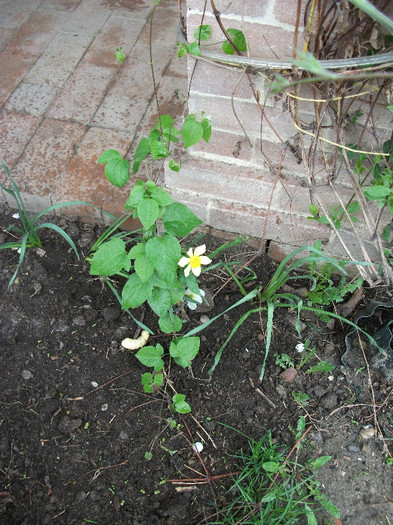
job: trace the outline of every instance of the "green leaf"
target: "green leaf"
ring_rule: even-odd
[[[212,129],[210,118],[206,117],[204,117],[201,122],[201,124],[203,128],[203,133],[202,138],[208,143],[210,139],[211,135]]]
[[[177,273],[178,263],[181,257],[181,248],[177,239],[171,235],[166,234],[164,237],[156,237],[149,240],[146,245],[146,254],[151,263],[153,264],[159,275],[163,279],[169,284],[173,282]]]
[[[170,296],[169,291],[165,289],[159,288],[153,288],[151,296],[148,299],[148,303],[152,310],[160,317],[168,312],[169,308],[171,307]]]
[[[153,157],[154,161],[155,160],[162,158],[166,158],[169,154],[169,152],[165,143],[160,140],[155,140],[151,142],[151,153]]]
[[[321,467],[328,462],[331,458],[331,456],[320,456],[306,466],[312,470],[317,469]]]
[[[171,342],[169,351],[171,356],[178,365],[184,368],[191,366],[191,362],[195,357],[199,351],[200,341],[199,337],[189,337],[178,340],[176,343],[173,341]]]
[[[310,213],[314,216],[317,216],[318,214],[318,209],[316,205],[315,204],[311,204],[309,209]]]
[[[108,276],[115,275],[123,269],[127,271],[130,269],[131,264],[126,251],[126,245],[120,238],[114,238],[109,241],[102,244],[94,255],[91,262],[90,273],[92,275],[97,275]]]
[[[172,158],[169,162],[169,167],[172,171],[177,172],[179,172],[181,167],[181,162],[180,160],[178,165]]]
[[[108,162],[105,167],[105,174],[107,178],[114,186],[118,187],[122,187],[129,181],[129,176],[130,164],[128,160],[121,158],[117,158]]]
[[[201,56],[201,53],[200,48],[197,42],[194,42],[187,46],[187,52],[192,55],[195,56]]]
[[[350,214],[353,214],[359,212],[360,208],[358,201],[354,201],[350,203],[347,208],[347,212]]]
[[[330,373],[333,369],[334,371],[335,366],[325,361],[322,361],[316,365],[309,368],[306,372],[306,374],[317,373]]]
[[[182,322],[180,318],[173,314],[172,319],[169,313],[168,311],[166,314],[160,317],[159,322],[159,326],[162,332],[167,333],[172,333],[180,331],[182,326]]]
[[[197,279],[191,271],[190,273],[185,279],[186,286],[194,293],[200,295],[200,291],[198,281]]]
[[[135,272],[128,279],[124,287],[123,287],[121,304],[123,309],[134,308],[139,306],[144,303],[151,294],[152,286],[150,281],[143,283]]]
[[[211,31],[211,26],[209,25],[200,25],[195,29],[194,34],[194,38],[198,41],[202,41],[206,40],[210,37]]]
[[[364,191],[364,195],[370,200],[381,201],[385,199],[392,191],[392,189],[388,187],[380,185],[376,185],[365,189]]]
[[[125,209],[130,210],[128,209],[136,208],[142,199],[145,193],[144,184],[142,180],[137,180],[134,187],[131,191],[125,205]]]
[[[145,254],[145,246],[143,243],[139,243],[132,247],[128,254],[129,259],[135,259],[140,256]]]
[[[97,163],[100,163],[105,164],[113,160],[117,160],[123,158],[121,154],[117,151],[112,149],[108,149],[98,158]]]
[[[172,407],[175,411],[179,413],[184,414],[191,412],[191,408],[189,404],[185,401],[185,397],[187,397],[183,394],[175,394],[172,399],[173,403]]]
[[[152,384],[153,380],[153,376],[152,373],[148,372],[141,375],[141,380],[143,387],[143,388],[146,393],[152,393],[153,391]]]
[[[136,273],[140,279],[142,283],[147,282],[153,273],[155,267],[151,263],[147,258],[145,254],[143,254],[138,256],[135,260],[134,267]]]
[[[138,205],[138,216],[141,222],[145,229],[149,229],[153,225],[157,219],[159,215],[159,207],[156,201],[152,199],[148,198],[143,198]]]
[[[280,463],[271,461],[270,462],[266,462],[262,464],[263,469],[267,472],[274,473],[276,473],[278,470],[280,466]]]
[[[155,371],[160,371],[164,366],[164,362],[161,358],[164,352],[163,347],[159,344],[157,344],[156,347],[152,346],[146,346],[139,350],[134,356],[145,366],[149,367],[153,367]]]
[[[235,45],[239,51],[244,52],[247,50],[246,41],[244,34],[241,30],[236,29],[232,28],[228,28],[227,32],[232,38],[233,36],[233,41]]]
[[[171,305],[174,305],[178,303],[182,300],[184,296],[185,290],[184,286],[178,281],[180,280],[175,279],[171,284],[168,290],[170,294],[170,299]]]
[[[134,175],[139,170],[139,166],[142,161],[149,155],[151,151],[150,144],[149,140],[146,138],[142,138],[139,143],[135,151],[133,159],[134,160],[133,169],[133,170]]]
[[[186,206],[181,203],[175,202],[166,207],[163,213],[162,218],[164,226],[167,232],[178,237],[182,237],[188,235],[191,231],[203,222]]]
[[[203,136],[204,130],[202,124],[190,118],[186,118],[183,125],[181,130],[181,134],[184,146],[186,148],[190,147],[198,142]]]
[[[306,504],[305,505],[305,511],[307,518],[307,525],[318,525],[317,520],[314,513],[310,507]]]
[[[174,202],[172,198],[168,192],[164,190],[160,187],[155,187],[151,192],[151,198],[155,200],[159,206],[167,206],[172,203]]]
[[[162,386],[163,382],[164,382],[164,378],[163,374],[156,374],[153,381],[154,385],[158,386],[158,387]]]
[[[234,55],[235,51],[232,45],[227,41],[225,41],[222,45],[222,49],[225,54],[230,55]]]

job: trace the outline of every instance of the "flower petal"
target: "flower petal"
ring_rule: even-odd
[[[187,254],[190,258],[193,257],[193,250],[191,247],[187,252]]]
[[[200,256],[200,263],[204,265],[207,265],[211,263],[212,261],[209,257],[205,256]]]
[[[194,253],[195,256],[199,256],[203,254],[206,250],[206,245],[204,244],[195,248]]]
[[[189,265],[190,259],[187,257],[183,257],[179,260],[178,265],[181,267],[183,267],[187,265],[188,263]]]
[[[185,277],[188,277],[190,273],[191,267],[190,263],[185,269],[184,272]]]
[[[196,310],[197,306],[197,304],[192,302],[187,301],[187,307],[191,310]]]
[[[195,268],[192,268],[193,275],[194,274],[198,278],[201,273],[201,266],[199,266]],[[191,266],[188,267],[191,268]],[[187,275],[186,276],[187,278]]]

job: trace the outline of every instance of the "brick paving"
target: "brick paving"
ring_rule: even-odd
[[[0,0],[0,158],[8,165],[30,211],[35,212],[56,203],[73,200],[85,200],[110,212],[120,212],[131,186],[120,189],[112,187],[105,179],[103,167],[95,162],[104,149],[115,148],[131,159],[136,143],[156,123],[157,113],[150,67],[149,42],[151,32],[154,65],[161,111],[180,118],[183,110],[182,98],[177,93],[187,94],[187,60],[177,58],[178,0],[162,0],[156,9],[152,27],[149,20],[154,2],[149,0]],[[101,215],[91,208],[68,208],[66,212],[97,220]],[[114,50],[121,46],[126,56],[123,64],[115,63]],[[0,200],[7,200],[4,192]],[[6,179],[2,171],[1,182]]]

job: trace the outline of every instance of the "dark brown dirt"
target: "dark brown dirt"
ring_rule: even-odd
[[[217,351],[243,313],[255,305],[247,304],[230,311],[203,331],[201,349],[190,370],[171,365],[170,378],[173,388],[186,395],[193,414],[181,416],[170,411],[167,400],[143,393],[139,376],[147,370],[119,344],[124,337],[133,337],[137,327],[130,317],[121,311],[111,291],[98,279],[91,277],[85,258],[98,233],[98,229],[61,218],[60,222],[81,249],[81,261],[77,260],[65,242],[50,232],[43,234],[45,254],[30,249],[15,284],[7,291],[7,285],[17,263],[17,252],[0,251],[1,319],[0,331],[1,361],[0,521],[4,524],[80,524],[84,523],[138,525],[150,524],[185,525],[211,522],[215,507],[231,500],[229,472],[237,469],[229,455],[248,445],[246,439],[221,423],[235,428],[256,440],[270,429],[275,440],[293,447],[293,431],[301,415],[306,415],[307,427],[311,425],[302,459],[328,454],[333,457],[319,472],[323,492],[340,510],[343,525],[390,524],[393,519],[392,465],[386,464],[382,439],[363,439],[359,433],[366,425],[375,425],[364,362],[359,364],[365,388],[362,401],[358,402],[342,370],[343,334],[341,326],[313,328],[309,322],[304,325],[301,341],[310,340],[319,357],[336,365],[331,374],[305,374],[307,367],[300,370],[293,384],[279,379],[282,369],[275,364],[274,353],[287,353],[298,363],[295,346],[299,341],[295,328],[295,312],[276,311],[273,342],[263,383],[257,382],[264,354],[265,314],[250,316],[232,339],[212,377],[207,374]],[[378,418],[388,445],[393,436],[392,384],[372,370]],[[214,308],[204,314],[212,318],[242,297],[231,283],[216,295]],[[154,330],[153,343],[159,342],[167,349],[171,337],[159,333],[154,315],[140,308],[133,314]],[[276,264],[262,256],[252,263],[259,282],[266,284]],[[216,293],[226,278],[222,272],[202,277],[202,287]],[[225,255],[228,259],[246,262],[251,250],[243,246]],[[292,392],[306,393],[311,398],[304,410],[293,401]],[[201,312],[188,312],[189,321],[184,325],[185,332],[199,324]],[[173,479],[203,477],[206,484],[178,485]],[[190,445],[197,440],[204,443],[201,461]],[[2,229],[15,220],[8,209],[1,217]],[[207,237],[209,248],[222,241]],[[171,429],[167,418],[175,418],[177,427]],[[145,452],[151,452],[152,460],[145,459]]]

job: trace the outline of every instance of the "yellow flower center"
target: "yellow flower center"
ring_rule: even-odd
[[[190,264],[191,268],[195,269],[201,266],[201,260],[199,256],[195,256],[195,255],[190,258]]]

